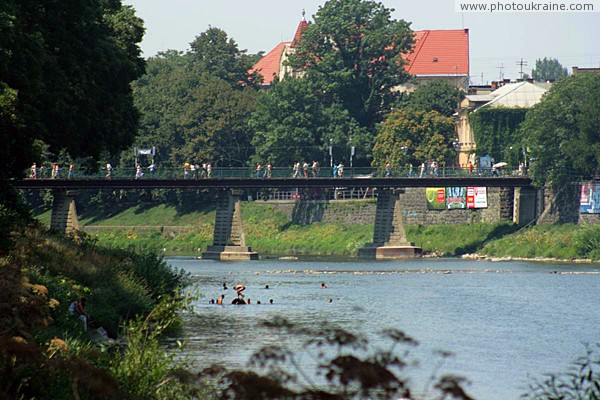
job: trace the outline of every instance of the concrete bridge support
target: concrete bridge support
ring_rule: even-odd
[[[75,192],[63,190],[55,190],[53,193],[54,198],[52,207],[50,228],[58,232],[68,235],[77,231],[79,227],[77,214],[74,195]]]
[[[514,188],[514,201],[513,222],[518,225],[526,225],[532,223],[537,219],[539,211],[537,206],[538,204],[538,190],[530,187]]]
[[[405,191],[401,189],[377,189],[378,194],[373,243],[367,244],[364,248],[360,249],[358,254],[359,258],[363,258],[379,260],[389,260],[421,257],[422,249],[407,241],[403,222],[402,209],[400,202],[400,195]]]
[[[241,191],[234,190],[228,193],[221,195],[217,204],[214,231],[213,245],[209,246],[206,252],[202,253],[202,258],[215,260],[230,261],[258,260],[258,253],[252,251],[250,247],[246,246],[241,213]]]

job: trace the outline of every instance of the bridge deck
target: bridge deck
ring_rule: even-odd
[[[214,188],[230,189],[293,188],[365,188],[369,187],[386,188],[429,187],[526,187],[531,186],[531,179],[527,177],[515,176],[508,177],[445,177],[409,178],[405,177],[369,178],[273,178],[269,179],[235,178],[171,180],[161,179],[36,179],[13,180],[9,182],[15,187],[23,189],[165,189],[191,189]]]

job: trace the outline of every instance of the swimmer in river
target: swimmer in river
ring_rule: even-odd
[[[322,282],[321,287],[323,289],[327,288],[327,286],[324,282],[323,284]]]
[[[223,303],[223,301],[225,297],[225,295],[221,295],[221,297],[217,299],[217,304],[222,305]]]
[[[265,289],[269,289],[269,285],[267,284],[265,287]]]
[[[213,299],[211,299],[209,303],[211,304],[215,304],[215,300]]]
[[[270,299],[269,302],[271,304],[273,304],[273,299]]]
[[[228,288],[226,284],[227,283],[223,283],[223,290],[227,290]]]
[[[259,305],[261,304],[260,300],[255,303]]]
[[[331,303],[333,302],[333,299],[330,298],[328,302]]]
[[[250,298],[247,300],[247,304],[251,304],[251,300]]]

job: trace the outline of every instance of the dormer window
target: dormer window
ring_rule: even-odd
[[[438,58],[436,56],[434,59],[433,57],[433,62],[438,62]]]

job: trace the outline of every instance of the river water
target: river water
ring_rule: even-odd
[[[324,322],[367,335],[372,344],[383,346],[387,343],[377,333],[386,328],[400,329],[421,343],[411,354],[420,363],[408,374],[415,390],[425,387],[439,360],[437,349],[455,354],[444,362],[441,372],[465,376],[469,379],[468,392],[476,398],[486,400],[516,400],[526,389],[531,377],[540,378],[544,373],[565,371],[573,360],[585,352],[585,345],[600,342],[600,266],[448,259],[383,262],[312,260],[308,261],[274,260],[230,263],[178,258],[168,260],[173,267],[186,269],[194,278],[193,291],[200,295],[193,314],[185,316],[183,335],[187,342],[186,353],[200,369],[216,362],[234,368],[249,368],[247,362],[251,354],[270,344],[288,343],[293,349],[300,348],[301,338],[282,338],[260,323],[276,316],[283,316],[300,325],[318,327]],[[231,288],[240,282],[247,287],[245,293],[254,303],[246,307],[230,305],[235,293]],[[210,305],[208,300],[217,298],[222,294],[226,294],[224,306]],[[229,290],[221,290],[224,282],[228,284]],[[321,283],[326,283],[327,289],[321,289]]]

